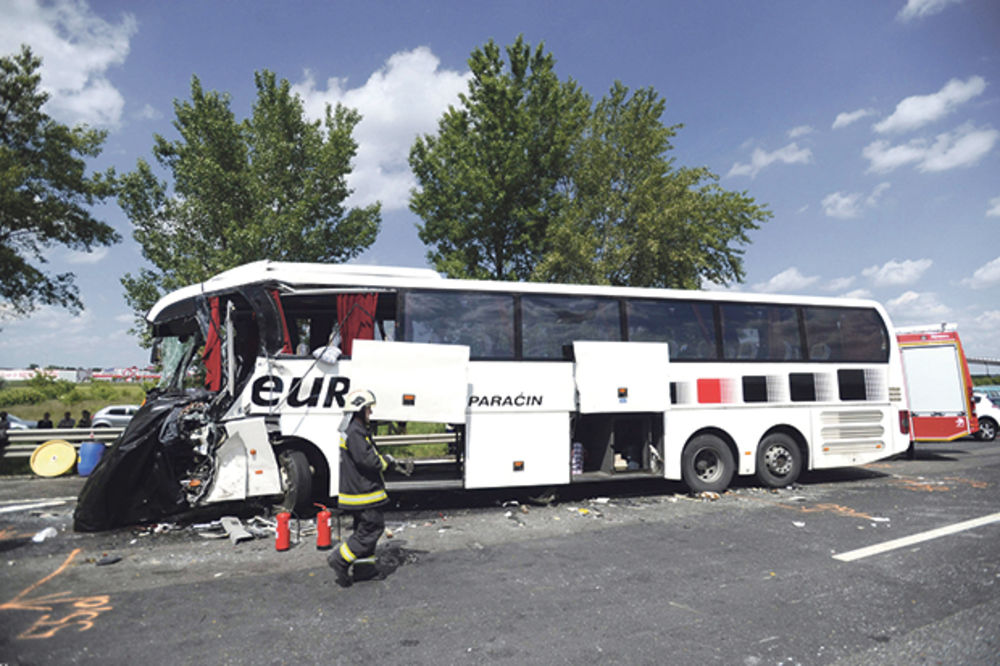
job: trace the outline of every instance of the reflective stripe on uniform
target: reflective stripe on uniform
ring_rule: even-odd
[[[372,565],[376,564],[376,557],[373,555],[367,557],[361,558],[357,558],[354,562],[355,565],[361,564]]]
[[[353,552],[349,548],[346,541],[341,544],[339,551],[341,558],[349,564],[353,562],[357,559]]]
[[[387,500],[387,493],[383,488],[370,493],[358,495],[340,493],[339,498],[339,504],[343,506],[355,507],[378,503]]]

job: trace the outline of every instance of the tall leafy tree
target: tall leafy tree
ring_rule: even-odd
[[[190,101],[174,101],[176,141],[155,135],[153,153],[160,166],[171,174],[171,184],[157,178],[148,162],[140,159],[135,170],[123,177],[119,203],[135,226],[134,236],[152,267],[121,278],[130,305],[139,319],[164,292],[205,279],[218,272],[243,263],[263,259],[310,262],[341,262],[355,257],[374,242],[380,226],[380,203],[349,209],[343,204],[352,192],[345,182],[358,146],[352,135],[361,115],[340,105],[327,109],[324,121],[308,121],[300,97],[291,93],[289,82],[266,70],[255,74],[257,97],[250,117],[238,122],[231,109],[229,95],[203,90],[199,79],[193,76]]]
[[[567,203],[550,223],[548,251],[531,276],[538,280],[657,287],[698,288],[704,280],[720,284],[743,280],[742,247],[749,243],[748,233],[772,215],[745,192],[729,192],[718,186],[717,177],[706,168],[677,167],[668,154],[672,147],[671,140],[682,125],[663,126],[664,100],[651,88],[643,88],[630,95],[627,88],[617,81],[591,114],[586,132],[574,149],[566,190]]]
[[[18,315],[28,314],[40,305],[56,305],[78,313],[83,307],[73,273],[51,275],[44,270],[45,251],[59,244],[74,250],[90,251],[98,246],[110,246],[120,241],[120,236],[111,226],[93,217],[89,207],[114,194],[115,179],[113,170],[87,175],[85,159],[98,156],[107,133],[81,125],[71,128],[55,121],[41,109],[49,97],[40,87],[40,59],[25,45],[18,54],[0,58],[0,300],[8,311]]]
[[[520,37],[506,49],[507,63],[493,40],[473,51],[468,62],[472,75],[467,93],[460,95],[460,106],[450,108],[440,119],[437,134],[419,137],[411,149],[409,160],[419,186],[411,195],[410,209],[425,221],[418,226],[420,239],[431,248],[427,255],[436,269],[452,277],[524,280],[530,277],[535,265],[545,254],[548,225],[562,201],[557,184],[566,175],[573,145],[582,132],[591,100],[572,80],[561,83],[554,70],[555,59],[539,45],[534,49]]]

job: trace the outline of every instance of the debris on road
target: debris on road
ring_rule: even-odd
[[[234,516],[223,516],[220,520],[223,529],[226,533],[233,544],[237,544],[242,541],[251,540],[255,537],[244,528],[242,524],[238,518]]]
[[[49,526],[38,532],[31,538],[34,543],[41,543],[48,539],[52,538],[58,535],[56,528]]]

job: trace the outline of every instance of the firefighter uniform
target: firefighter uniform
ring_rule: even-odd
[[[348,569],[353,566],[356,578],[374,576],[375,552],[376,545],[384,530],[384,516],[381,508],[388,500],[382,473],[388,468],[388,461],[379,452],[372,438],[362,413],[358,412],[354,415],[341,439],[339,507],[353,514],[353,532],[329,558],[330,566],[336,571],[340,585],[349,584]]]

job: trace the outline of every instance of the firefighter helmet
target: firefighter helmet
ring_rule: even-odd
[[[373,393],[366,389],[353,391],[347,396],[344,408],[344,412],[360,412],[365,406],[374,406],[376,403],[376,399]]]

